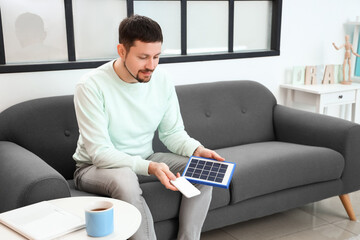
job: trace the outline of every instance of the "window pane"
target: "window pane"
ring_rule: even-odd
[[[102,59],[117,58],[118,28],[121,21],[123,19],[127,16],[126,4],[126,0],[73,0],[74,29],[76,56],[78,60],[93,59]]]
[[[181,54],[181,14],[180,10],[181,8],[180,1],[134,1],[134,10],[135,14],[147,16],[158,22],[162,29],[164,40],[162,48],[162,54],[166,55]]]
[[[272,1],[235,1],[234,22],[234,51],[249,50],[270,50],[271,32],[271,23]]]
[[[54,61],[67,61],[67,45],[64,12],[64,2],[61,0],[51,0],[53,1],[43,0],[32,1],[26,0],[0,0],[2,14],[3,30],[6,58],[7,63],[33,62]]]
[[[200,53],[228,51],[228,1],[189,1],[187,4],[187,51],[189,54],[194,53]]]

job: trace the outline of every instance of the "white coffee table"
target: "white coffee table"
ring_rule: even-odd
[[[102,240],[122,240],[127,239],[135,233],[139,227],[141,222],[141,215],[137,208],[130,204],[123,201],[118,200],[110,198],[100,197],[72,197],[66,198],[57,199],[49,201],[49,202],[83,218],[85,218],[84,207],[91,202],[100,200],[104,200],[111,201],[114,205],[114,232],[110,235],[105,237],[99,238],[95,238],[88,236],[85,229],[82,229],[63,236],[56,239],[69,240],[97,239]],[[13,240],[22,239],[27,239],[4,225],[0,224],[0,239],[9,239]]]

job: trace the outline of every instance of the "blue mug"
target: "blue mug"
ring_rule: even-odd
[[[110,234],[114,231],[114,212],[113,203],[106,201],[98,201],[92,203],[86,207],[85,211],[86,229],[88,235],[92,237],[102,237],[106,236]]]

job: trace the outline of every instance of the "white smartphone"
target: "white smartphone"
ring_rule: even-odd
[[[180,177],[175,180],[172,180],[170,181],[185,197],[190,198],[199,195],[201,192],[184,177]]]

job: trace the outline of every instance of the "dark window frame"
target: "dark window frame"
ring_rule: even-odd
[[[163,56],[160,59],[160,63],[173,63],[218,60],[259,57],[280,56],[281,15],[282,17],[282,0],[245,0],[248,1],[272,1],[271,39],[270,50],[253,50],[237,52],[233,52],[234,24],[234,9],[235,1],[246,1],[244,0],[209,0],[212,1],[229,1],[229,15],[228,48],[228,52],[206,53],[187,55],[187,1],[205,1],[203,0],[173,0],[181,2],[181,55]],[[68,55],[68,62],[48,63],[9,64],[6,64],[4,38],[2,29],[1,8],[0,9],[0,73],[33,72],[42,71],[65,70],[78,69],[95,68],[111,60],[106,61],[102,60],[82,61],[76,61],[75,43],[72,4],[72,0],[64,0],[67,41]],[[134,13],[134,1],[150,1],[148,0],[126,0],[127,4],[127,15],[130,16]]]

